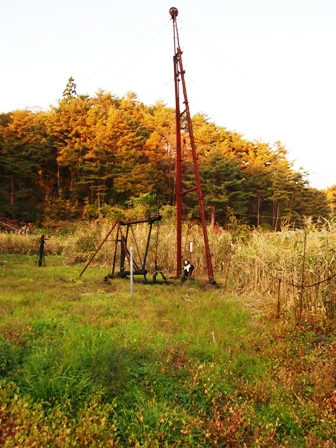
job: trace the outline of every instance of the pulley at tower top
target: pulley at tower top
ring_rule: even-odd
[[[171,7],[169,10],[169,12],[171,16],[173,19],[177,17],[178,15],[178,9],[175,7]]]

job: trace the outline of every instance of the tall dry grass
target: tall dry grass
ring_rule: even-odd
[[[229,293],[253,296],[260,300],[273,300],[278,313],[290,310],[301,318],[303,312],[308,312],[312,315],[334,317],[336,312],[336,246],[336,225],[332,222],[327,222],[317,228],[307,221],[305,229],[292,231],[284,228],[281,232],[264,232],[237,226],[230,232],[219,228],[208,228],[208,234],[216,282],[220,284]],[[62,263],[69,264],[80,263],[84,265],[95,253],[111,229],[114,222],[100,221],[78,224],[74,230],[47,235],[45,246],[46,255],[62,255]],[[176,234],[174,217],[166,216],[163,220],[153,225],[146,266],[150,274],[154,272],[156,263],[167,278],[176,276]],[[182,256],[191,260],[195,267],[194,273],[197,278],[206,279],[207,270],[202,231],[201,227],[194,223],[183,223]],[[0,253],[10,253],[32,255],[37,253],[41,234],[37,232],[31,235],[0,234]],[[133,227],[134,237],[130,231],[128,246],[134,246],[135,261],[141,266],[147,242],[149,224],[138,224]],[[113,231],[91,262],[106,267],[106,273],[110,272],[115,250],[116,231]],[[189,253],[189,241],[193,241],[193,254]],[[119,261],[119,250],[117,255],[117,270]]]

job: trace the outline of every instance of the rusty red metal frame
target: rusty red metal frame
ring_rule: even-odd
[[[177,19],[178,11],[176,7],[172,7],[169,11],[173,21],[174,43],[174,80],[175,92],[176,114],[176,205],[177,211],[176,215],[177,237],[177,252],[176,256],[177,272],[178,277],[182,274],[182,195],[188,193],[182,191],[182,163],[181,136],[181,118],[185,112],[187,121],[193,160],[194,174],[195,178],[197,195],[200,211],[206,259],[208,278],[210,283],[215,283],[212,263],[212,259],[209,244],[206,222],[200,178],[197,155],[192,123],[189,106],[185,78],[185,72],[183,67],[182,54],[179,41],[179,36],[177,24]],[[182,89],[184,100],[185,109],[181,114],[180,107],[180,80],[182,83]]]

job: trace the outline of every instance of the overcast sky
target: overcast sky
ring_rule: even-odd
[[[1,5],[0,28],[0,113],[25,108],[47,109],[59,100],[69,77],[74,77],[78,93],[94,95],[100,88],[121,97],[131,90],[147,105],[163,100],[168,106],[174,107],[173,60],[173,30],[169,10],[173,5],[179,9],[178,21],[191,113],[202,112],[217,124],[238,132],[246,138],[271,143],[280,140],[289,152],[288,158],[309,172],[309,180],[312,187],[323,188],[336,184],[336,145],[335,141],[336,95],[336,0],[179,0],[175,2],[164,0],[90,0],[9,0]]]

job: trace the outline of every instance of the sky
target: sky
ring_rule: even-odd
[[[336,184],[336,141],[335,134],[336,100],[336,0],[121,0],[12,0],[2,3],[0,21],[0,113],[21,109],[46,110],[60,99],[70,75],[75,79],[78,94],[94,95],[101,89],[120,97],[132,90],[146,106],[162,100],[167,106],[174,107],[173,54],[173,28],[169,10],[173,5],[179,12],[177,19],[191,115],[201,112],[218,125],[237,132],[247,139],[270,143],[281,141],[288,151],[288,159],[293,162],[295,169],[303,168],[312,187],[323,189]]]

